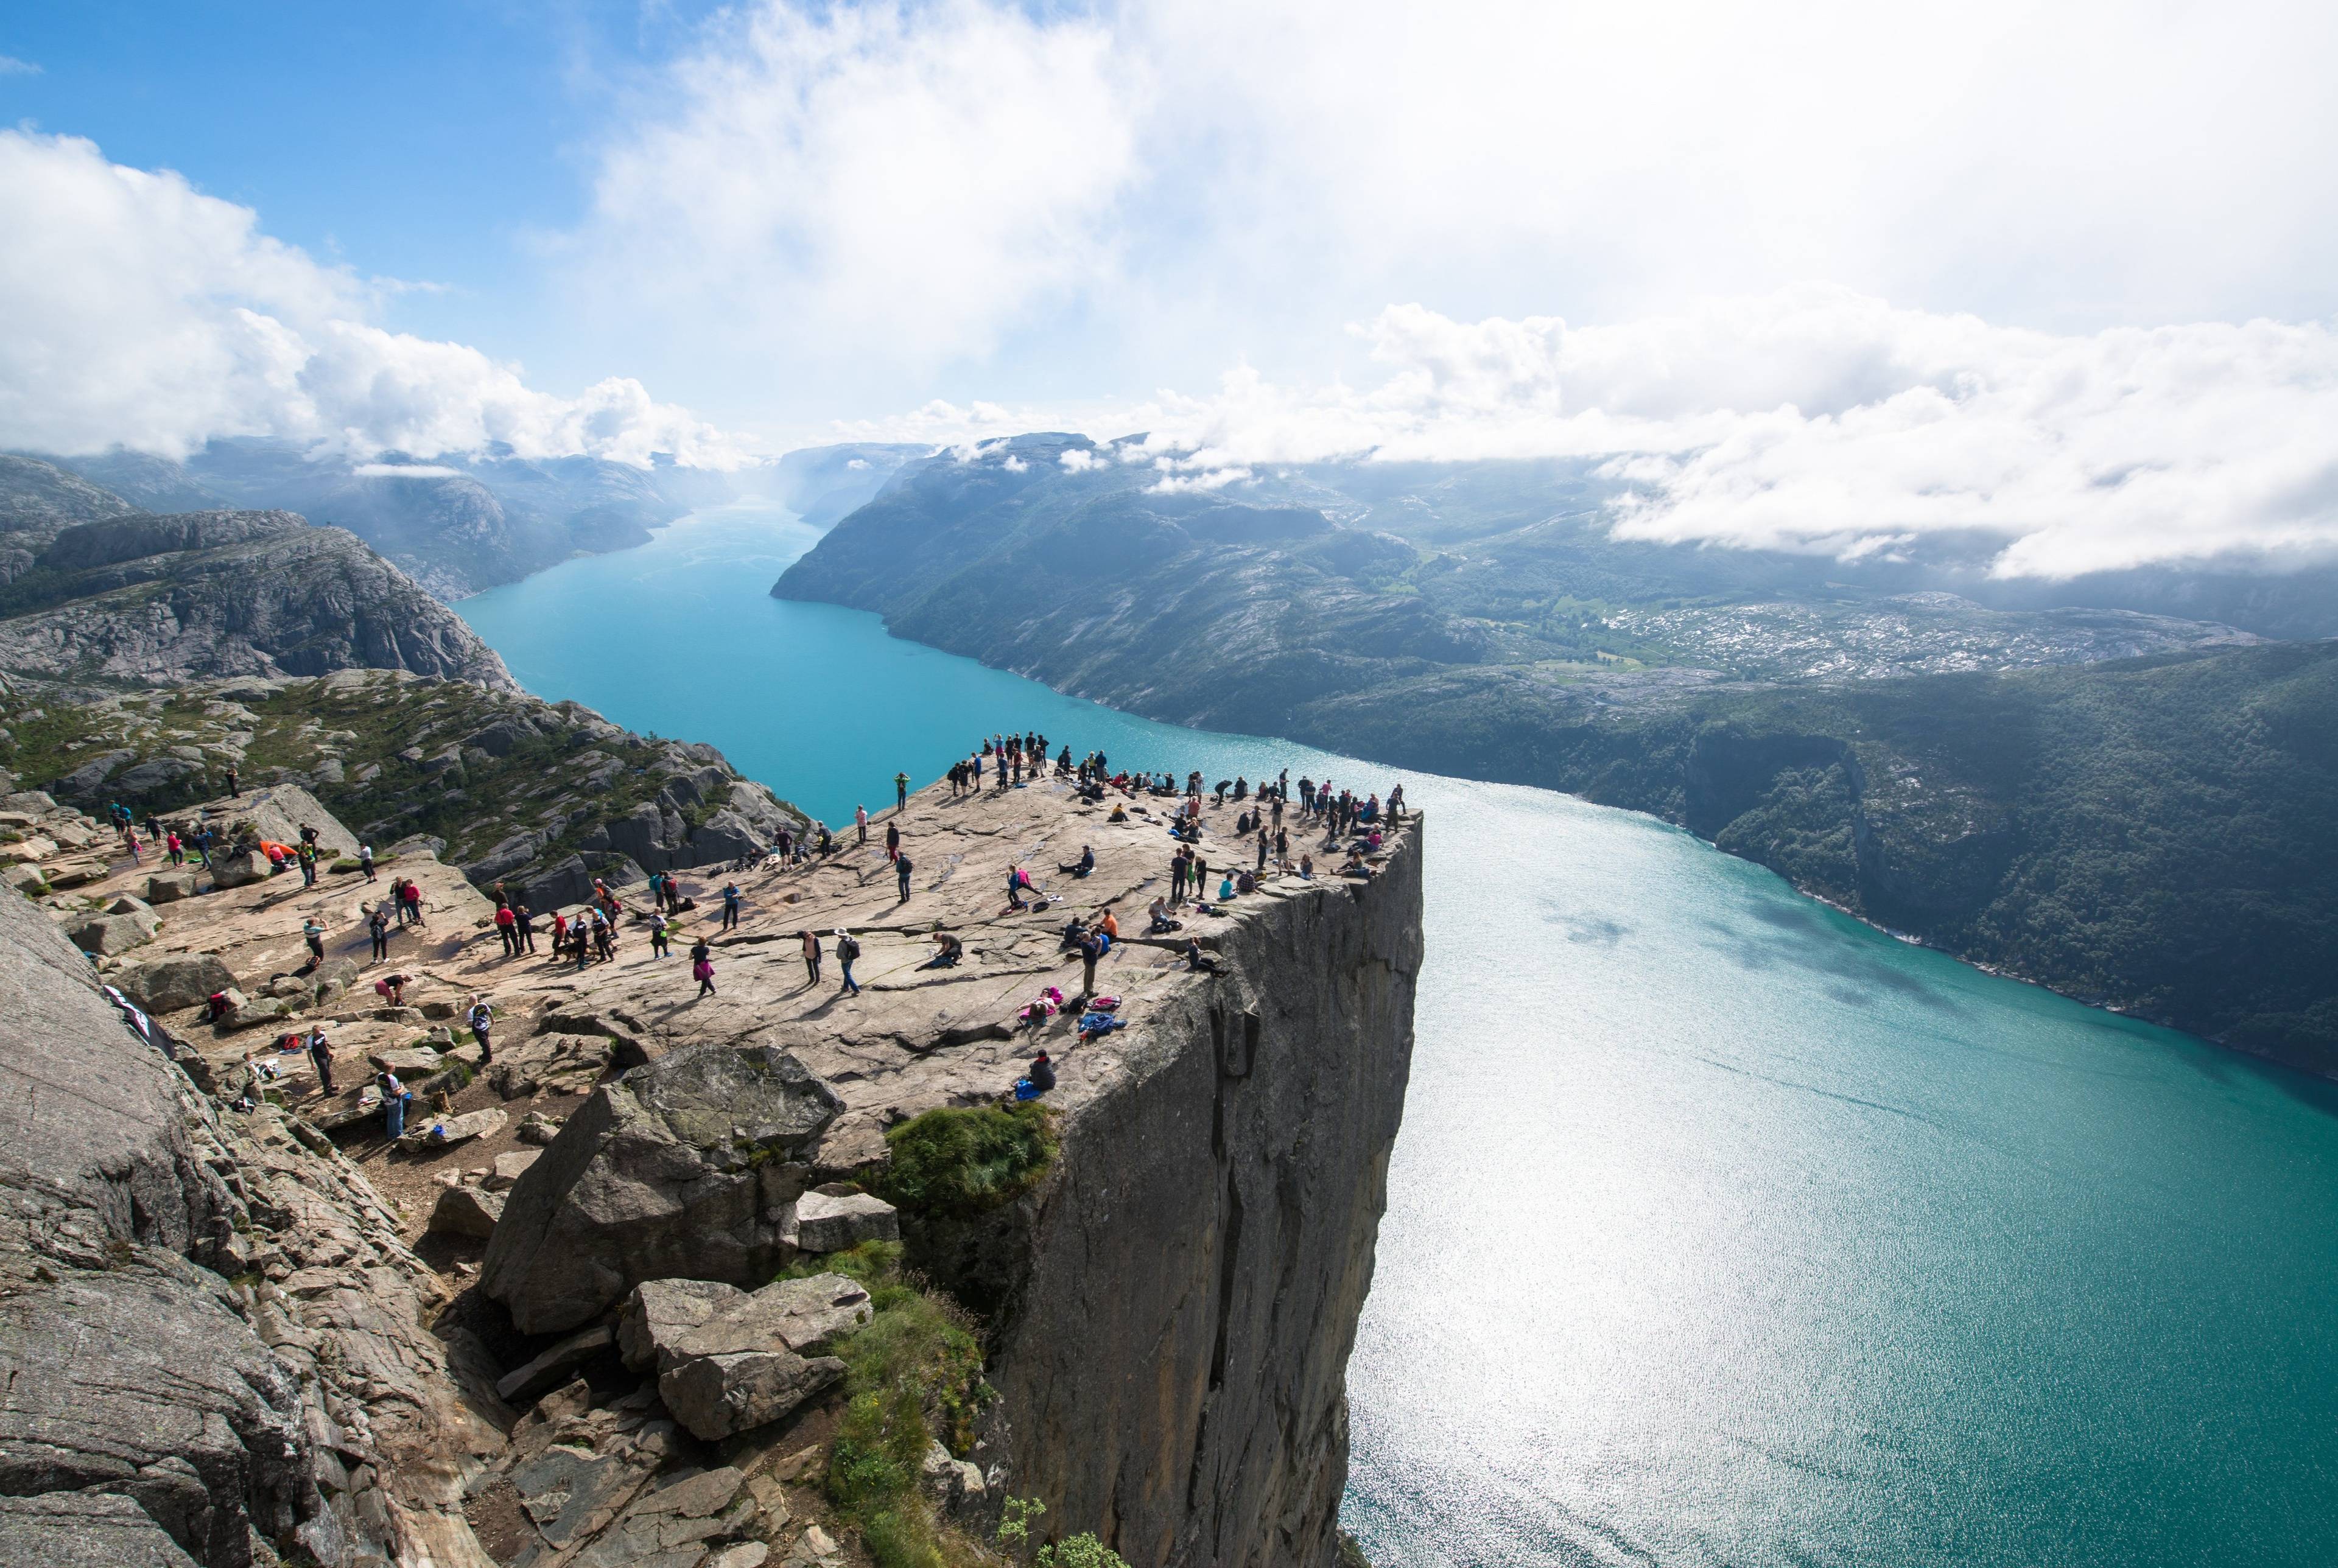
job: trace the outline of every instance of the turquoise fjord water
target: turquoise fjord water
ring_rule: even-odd
[[[1912,948],[1800,897],[1769,874],[1657,823],[1535,790],[1412,776],[1407,793],[1429,811],[1428,944],[1411,1090],[1351,1376],[1353,1461],[1345,1518],[1380,1568],[1529,1564],[2329,1566],[2338,1549],[2338,1087],[2263,1068],[2186,1036],[2124,1021]],[[888,636],[871,615],[768,599],[769,583],[815,536],[786,514],[742,508],[687,519],[636,552],[576,562],[458,606],[535,692],[584,701],[627,726],[714,741],[749,773],[834,822],[884,797],[897,768],[928,780],[985,731],[1030,727],[1133,764],[1259,777],[1281,767],[1384,790],[1395,772],[1277,742],[1158,726]]]

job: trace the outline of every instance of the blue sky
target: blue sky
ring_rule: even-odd
[[[539,270],[532,238],[574,223],[583,210],[592,172],[587,150],[624,84],[689,35],[712,5],[521,4],[505,0],[408,0],[397,6],[293,5],[276,0],[226,5],[78,0],[74,5],[14,7],[0,26],[0,54],[39,66],[38,72],[0,74],[0,120],[94,139],[117,163],[179,170],[207,192],[257,210],[269,233],[367,272],[444,286],[398,301],[391,315],[418,332],[474,339],[510,333],[513,314],[526,315],[526,279]]]
[[[2019,539],[2084,513],[2093,544],[2006,558],[2057,572],[2138,538],[2150,553],[2318,548],[2337,535],[2338,484],[2289,433],[2323,422],[2338,361],[2338,10],[2323,0],[1963,0],[1955,5],[1553,0],[1120,0],[1032,7],[1004,0],[535,5],[113,5],[13,8],[0,22],[0,204],[25,220],[0,256],[0,443],[175,450],[220,434],[283,434],[341,449],[454,451],[479,443],[714,462],[838,436],[948,440],[1034,426],[1163,431],[1186,453],[1178,483],[1237,484],[1246,464],[1335,453],[1585,453],[1634,465],[1665,504],[1641,524],[1845,550],[1914,528],[1979,527]]]

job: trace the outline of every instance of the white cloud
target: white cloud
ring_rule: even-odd
[[[41,74],[43,69],[39,64],[11,56],[0,54],[0,76],[24,74]]]
[[[356,477],[382,477],[409,479],[438,479],[465,477],[464,470],[441,465],[366,463],[354,466],[349,471]]]
[[[1613,522],[1623,536],[1860,557],[1931,544],[1979,554],[2000,575],[2054,579],[2131,566],[2214,562],[2280,566],[2338,554],[2338,333],[2325,324],[2259,321],[2058,334],[1990,325],[1974,317],[1904,309],[1841,288],[1807,286],[1754,297],[1706,300],[1684,312],[1572,329],[1554,318],[1456,322],[1417,306],[1392,307],[1356,330],[1379,370],[1370,384],[1276,382],[1246,367],[1226,374],[1214,396],[1159,395],[1144,403],[1005,410],[1012,428],[1146,429],[1144,440],[1060,457],[1075,472],[1115,459],[1158,468],[1157,492],[1217,488],[1271,467],[1340,457],[1430,461],[1558,456],[1593,458],[1630,488]],[[898,426],[856,426],[856,439],[899,435],[972,440],[984,426],[949,405],[931,405]]]
[[[663,330],[681,322],[715,352],[714,317],[726,341],[759,353],[897,373],[987,351],[1029,313],[1081,289],[1113,263],[1104,220],[1135,169],[1134,117],[1142,87],[1104,25],[1078,16],[1037,21],[1013,6],[940,0],[937,4],[817,6],[767,3],[718,15],[697,50],[671,67],[653,110],[615,137],[601,162],[590,220],[568,243],[573,277],[591,300],[616,303]]]
[[[675,407],[655,403],[636,381],[613,377],[570,399],[530,389],[516,368],[470,348],[390,332],[368,321],[379,289],[345,269],[328,267],[260,232],[252,210],[201,194],[178,174],[114,166],[87,140],[0,130],[0,208],[15,220],[0,267],[0,444],[72,453],[123,446],[180,456],[214,436],[265,434],[315,441],[360,456],[392,447],[427,456],[507,442],[526,456],[588,454],[643,465],[656,450],[697,462],[728,462],[732,450],[719,433]]]

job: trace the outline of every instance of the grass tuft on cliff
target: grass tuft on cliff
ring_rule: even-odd
[[[847,1406],[831,1447],[825,1489],[840,1514],[859,1530],[878,1568],[967,1568],[996,1559],[937,1521],[918,1487],[925,1456],[935,1440],[959,1455],[972,1447],[975,1421],[995,1395],[983,1378],[983,1359],[975,1322],[959,1308],[901,1267],[899,1244],[869,1241],[845,1252],[801,1261],[782,1277],[840,1271],[870,1289],[872,1319],[837,1348],[847,1367]]]
[[[1052,1163],[1058,1147],[1051,1112],[1035,1101],[1012,1105],[933,1109],[887,1132],[891,1161],[879,1186],[880,1195],[899,1208],[925,1216],[971,1219],[1015,1200],[1036,1185]]]

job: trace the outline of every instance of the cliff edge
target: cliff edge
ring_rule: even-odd
[[[904,1509],[958,1544],[950,1562],[1010,1563],[996,1535],[1011,1499],[1045,1502],[1043,1538],[1093,1534],[1137,1568],[1331,1568],[1346,1461],[1345,1367],[1365,1292],[1409,1068],[1421,919],[1420,820],[1387,836],[1366,879],[1269,870],[1253,894],[1178,910],[1181,930],[1146,936],[1144,906],[1168,888],[1170,800],[1116,791],[1099,803],[1053,779],[1000,792],[928,789],[838,851],[739,875],[739,920],[722,919],[721,878],[683,874],[673,957],[650,949],[646,897],[625,890],[609,956],[505,950],[480,895],[424,851],[383,866],[416,884],[426,922],[395,926],[378,964],[359,915],[379,890],[353,871],[227,877],[139,867],[90,846],[87,881],[42,896],[49,919],[91,948],[83,960],[21,900],[1,968],[19,1028],[0,1054],[12,1233],[0,1240],[0,1329],[17,1376],[0,1395],[0,1539],[40,1543],[74,1530],[127,1562],[496,1564],[521,1568],[899,1563]],[[994,1203],[939,1203],[901,1179],[907,1135],[941,1117],[988,1118],[1040,1048],[1056,1059],[1056,1087],[1015,1122],[1045,1131],[1048,1155]],[[1083,990],[1063,926],[1109,911],[1124,929],[1094,980],[1121,1025],[1101,1034],[1046,1000]],[[1241,804],[1205,804],[1202,851],[1222,870],[1256,863]],[[60,842],[93,827],[37,796],[14,796],[21,830]],[[280,1034],[328,1029],[341,1073],[329,1091]],[[388,1139],[371,1064],[418,1093],[404,1137]],[[98,994],[84,965],[155,1011],[148,1038]],[[493,1056],[464,1024],[474,996],[496,1012]],[[854,989],[840,984],[837,933],[860,945]],[[870,1479],[906,1464],[906,1487],[871,1505]],[[712,972],[702,988],[680,951],[703,939]],[[921,1352],[900,1382],[903,1342],[937,1348],[948,1387]],[[1018,907],[1005,896],[1011,866],[1036,884]],[[809,930],[829,949],[815,980],[801,948]],[[322,927],[323,958],[308,963],[302,926]],[[1294,818],[1292,851],[1326,852]],[[908,877],[880,841],[899,827]]]

